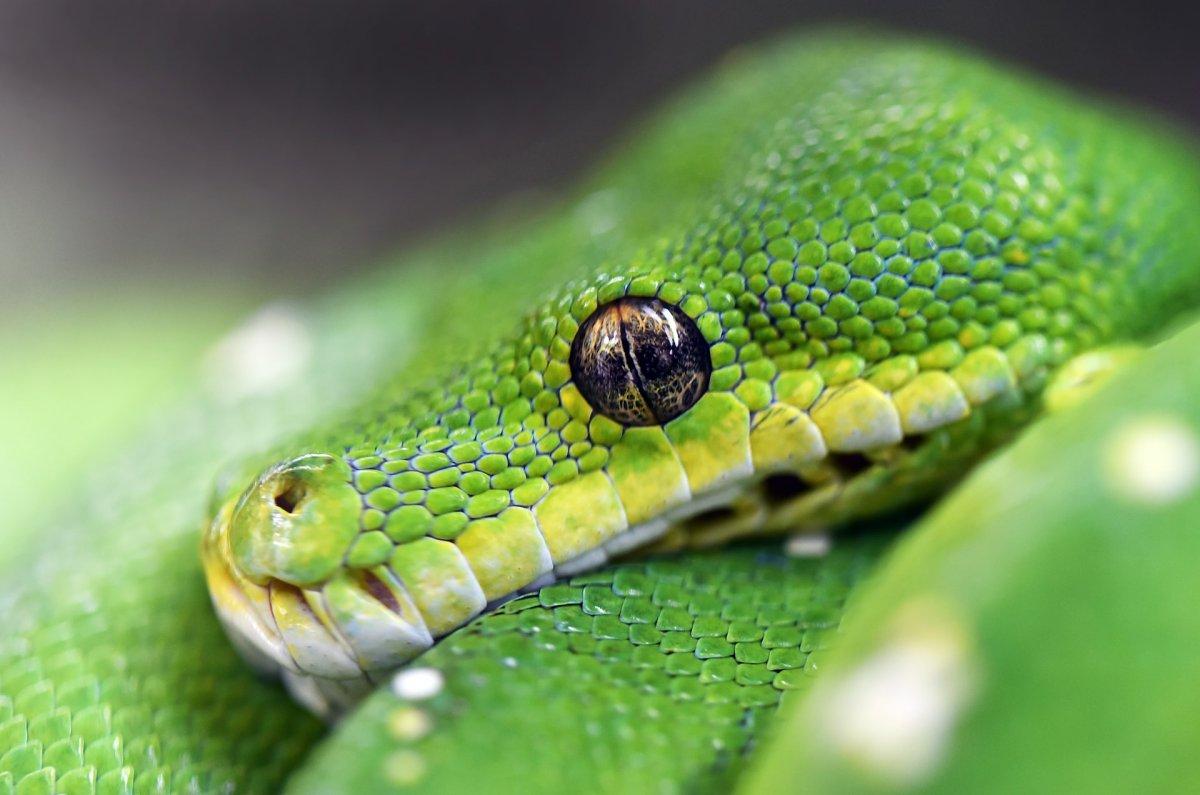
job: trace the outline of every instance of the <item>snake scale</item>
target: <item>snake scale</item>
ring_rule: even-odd
[[[0,642],[0,792],[329,791],[724,791],[740,780],[784,705],[805,705],[848,601],[887,559],[897,515],[945,493],[981,458],[1043,412],[1081,401],[1191,304],[1200,263],[1200,169],[1188,142],[1163,126],[940,44],[834,31],[784,40],[736,55],[645,123],[574,192],[552,207],[509,206],[470,230],[405,253],[374,273],[303,306],[257,321],[258,357],[211,378],[191,401],[156,415],[142,438],[88,475],[38,544],[7,571],[0,597],[9,627]],[[310,712],[344,721],[330,739]]]

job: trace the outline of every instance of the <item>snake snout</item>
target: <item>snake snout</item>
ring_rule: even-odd
[[[358,530],[360,499],[350,482],[350,467],[339,457],[323,454],[306,454],[268,467],[238,499],[231,514],[228,534],[232,561],[247,578],[263,585],[272,578],[301,588],[321,585],[337,571]]]
[[[249,661],[272,673],[283,671],[329,680],[361,680],[396,667],[432,644],[430,633],[401,582],[384,567],[350,569],[345,561],[359,528],[361,498],[352,485],[350,468],[341,457],[325,454],[306,454],[277,463],[263,471],[240,496],[222,505],[204,538],[203,557],[212,600],[232,641]]]

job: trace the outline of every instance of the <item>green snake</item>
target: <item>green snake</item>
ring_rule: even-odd
[[[1004,664],[962,639],[977,606],[985,638],[996,593],[1020,603],[1039,581],[1063,584],[1045,592],[1004,648],[1055,648],[1056,639],[1020,634],[1039,625],[1036,606],[1074,598],[1065,558],[1076,508],[1141,525],[1145,552],[1168,569],[1194,559],[1194,546],[1158,549],[1155,521],[1105,500],[1188,507],[1164,527],[1198,516],[1194,498],[1123,476],[1127,497],[1089,493],[1072,456],[1101,460],[1119,411],[1159,406],[1145,442],[1186,475],[1198,375],[1178,362],[1187,338],[1138,353],[1196,301],[1200,168],[1190,143],[1162,125],[1081,98],[973,55],[930,43],[838,32],[786,40],[732,58],[644,125],[572,195],[551,207],[503,207],[490,221],[403,256],[307,307],[272,311],[247,330],[257,354],[220,372],[196,398],[154,418],[140,441],[102,463],[71,496],[70,510],[10,566],[0,594],[0,792],[294,791],[749,791],[1003,785],[1004,744],[962,761],[930,724],[899,724],[910,744],[887,745],[886,722],[856,722],[876,645],[903,636],[889,659],[901,672],[934,670],[944,701],[990,704],[978,680],[952,673],[993,665],[991,684],[1005,693]],[[970,467],[1047,410],[1054,414],[891,550],[911,512],[959,483]],[[1150,667],[1177,684],[1197,661],[1185,643]],[[1017,576],[1039,561],[1056,563],[1013,597],[994,569]],[[1124,723],[1140,727],[1142,700],[1112,694]],[[848,600],[856,606],[844,637],[836,631]],[[1174,690],[1179,705],[1197,705],[1194,691]],[[1122,613],[1101,629],[1123,638]]]

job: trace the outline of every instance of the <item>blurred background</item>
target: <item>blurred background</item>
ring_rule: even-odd
[[[382,255],[479,212],[508,195],[553,191],[589,165],[632,120],[683,83],[739,46],[797,26],[862,20],[881,28],[946,35],[1087,89],[1132,100],[1200,129],[1200,58],[1196,52],[1197,12],[1148,2],[1087,4],[1011,0],[1007,3],[801,0],[606,2],[307,3],[260,0],[181,2],[0,0],[0,450],[0,483],[11,485],[31,477],[30,467],[63,467],[120,437],[145,406],[177,390],[202,350],[246,312],[266,300],[305,295],[369,265]]]
[[[254,0],[160,3],[128,1],[1,0],[0,12],[0,280],[9,299],[127,279],[173,282],[179,279],[236,279],[249,287],[297,294],[337,278],[407,241],[470,215],[506,194],[557,187],[590,162],[638,114],[736,46],[798,25],[861,19],[888,28],[948,35],[1089,89],[1128,97],[1200,127],[1200,60],[1195,41],[1200,18],[1149,3],[953,2],[791,0],[604,2],[307,3]]]

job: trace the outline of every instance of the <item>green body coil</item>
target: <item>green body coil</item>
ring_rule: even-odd
[[[1079,356],[1153,334],[1190,301],[1197,267],[1200,170],[1189,147],[1152,125],[1083,103],[1058,89],[939,46],[849,35],[795,39],[733,60],[655,119],[563,205],[541,213],[513,211],[468,234],[407,254],[400,263],[322,299],[301,320],[315,347],[301,377],[275,391],[233,403],[218,389],[166,415],[125,455],[104,463],[22,569],[9,571],[0,595],[9,624],[0,645],[0,793],[277,790],[319,734],[318,724],[241,666],[212,618],[194,546],[207,481],[221,459],[249,456],[218,479],[204,536],[205,572],[222,620],[248,657],[291,674],[293,688],[314,707],[332,709],[487,606],[550,576],[566,577],[650,541],[664,548],[711,544],[752,532],[822,528],[936,494],[1036,412],[1044,397],[1088,379]],[[657,297],[691,317],[709,345],[713,375],[701,401],[667,425],[628,429],[597,414],[574,386],[568,362],[573,335],[595,309],[622,296]],[[693,648],[638,650],[648,683],[672,665],[684,676],[661,705],[735,694],[711,715],[752,730],[794,679],[756,660],[773,652],[758,640],[729,640],[741,605],[769,599],[774,577],[709,592],[705,568],[748,569],[752,552],[681,557],[683,572],[647,567],[648,589],[693,577],[724,630],[732,662],[705,666]],[[521,662],[531,635],[512,629],[532,600],[526,596],[454,640],[476,650],[455,663],[464,678],[487,675],[506,651]],[[564,636],[586,615],[593,645],[539,647],[534,653],[549,671],[569,657],[603,661],[634,653],[634,634],[586,610],[582,594],[562,612]],[[802,594],[782,607],[800,610],[814,572],[788,563],[783,588]],[[610,571],[560,588],[609,590],[625,603]],[[697,770],[662,772],[680,790]],[[735,731],[726,746],[743,750],[754,743]],[[487,699],[468,687],[455,696]]]

